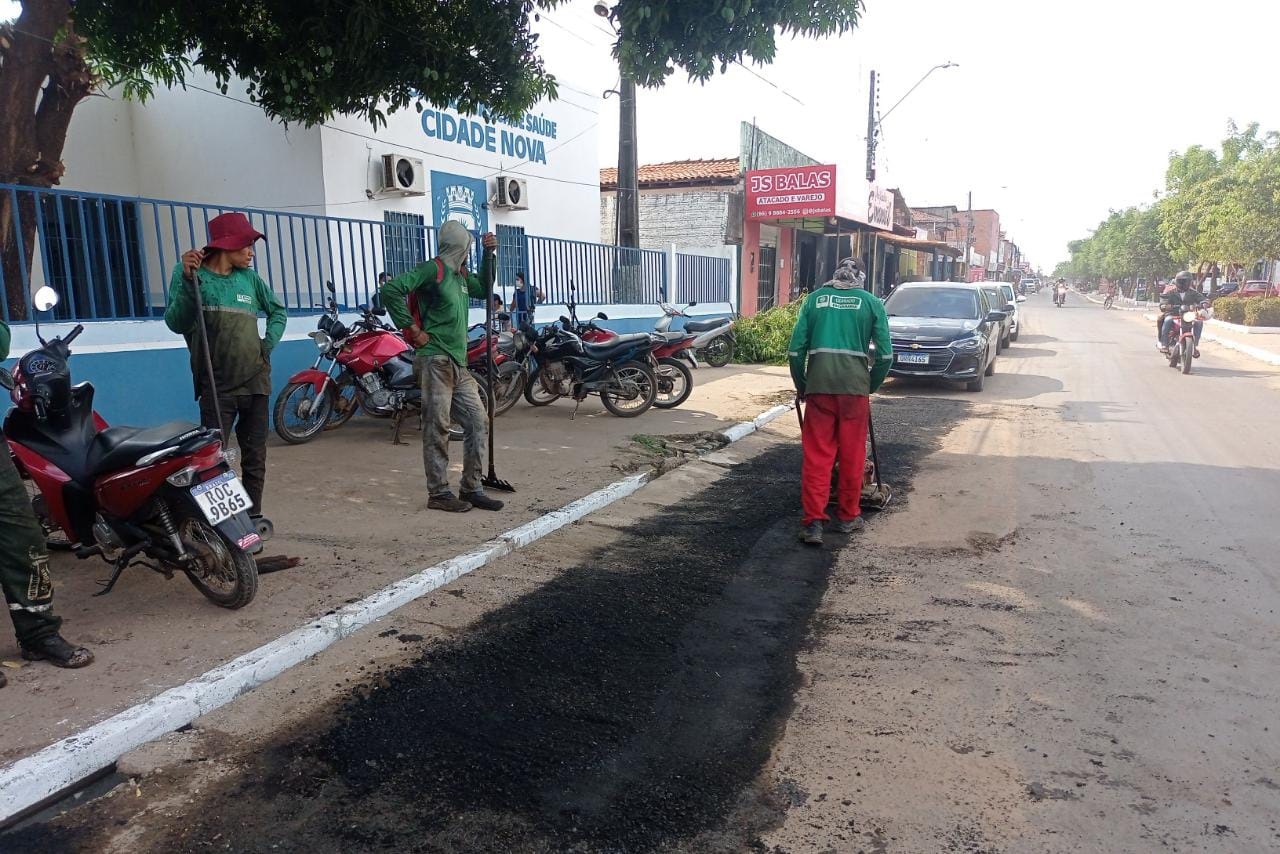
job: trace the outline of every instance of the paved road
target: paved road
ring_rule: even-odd
[[[888,475],[903,496],[860,540],[806,553],[791,544],[796,431],[788,421],[733,448],[734,468],[692,463],[597,517],[521,552],[509,568],[469,577],[221,712],[126,763],[139,784],[8,841],[44,850],[801,851],[1262,851],[1280,846],[1280,732],[1274,722],[1280,666],[1280,572],[1275,561],[1280,373],[1209,346],[1191,377],[1169,370],[1154,354],[1152,324],[1072,298],[1061,310],[1039,295],[1025,304],[1024,330],[983,394],[893,383],[876,409]]]

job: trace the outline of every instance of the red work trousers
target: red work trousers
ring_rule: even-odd
[[[805,398],[802,440],[803,457],[801,481],[803,521],[805,525],[829,519],[826,510],[829,501],[833,466],[839,460],[838,501],[838,516],[843,522],[861,516],[860,499],[864,475],[869,418],[869,396],[860,395],[809,394]]]

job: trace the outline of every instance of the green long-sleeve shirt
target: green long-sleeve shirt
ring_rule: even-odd
[[[391,279],[379,288],[382,300],[395,326],[403,330],[413,325],[415,319],[407,306],[410,293],[418,292],[421,327],[429,336],[427,344],[414,350],[417,355],[448,355],[460,367],[466,364],[469,299],[489,299],[487,283],[492,280],[491,273],[497,257],[491,249],[483,254],[480,273],[464,276],[443,265],[443,278],[436,284],[441,267],[433,258],[408,272]]]
[[[877,390],[887,376],[893,357],[888,322],[882,301],[871,293],[857,288],[838,288],[828,284],[812,292],[802,304],[789,347],[789,366],[796,389],[801,393],[867,395]]]
[[[4,360],[8,357],[11,340],[11,334],[8,326],[2,321],[0,321],[0,360]]]
[[[271,394],[270,355],[286,329],[287,317],[285,309],[262,278],[252,268],[234,269],[224,276],[201,267],[198,274],[217,392],[219,396]],[[194,296],[179,264],[174,269],[171,279],[168,305],[165,314],[165,323],[172,331],[184,335],[191,353],[191,365],[197,399],[207,383],[206,372],[199,349],[199,337]],[[268,316],[266,338],[259,338],[257,317],[260,311]]]

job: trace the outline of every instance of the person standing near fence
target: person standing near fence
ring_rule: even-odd
[[[466,263],[473,237],[461,223],[452,220],[443,223],[438,236],[439,254],[415,269],[389,280],[380,290],[384,306],[408,343],[415,348],[415,364],[422,392],[423,458],[428,491],[428,508],[451,512],[465,512],[475,508],[495,511],[502,509],[504,503],[487,495],[482,488],[482,453],[488,437],[485,411],[476,382],[467,369],[466,357],[469,299],[492,300],[490,289],[496,264],[497,237],[490,232],[482,236],[484,251],[479,277],[466,272]],[[449,426],[454,418],[464,431],[464,455],[460,494],[456,497],[448,487]]]
[[[224,444],[229,444],[233,428],[240,447],[244,486],[252,502],[251,517],[261,517],[266,470],[266,445],[270,415],[271,371],[270,354],[284,334],[288,314],[267,283],[252,268],[254,242],[266,237],[254,229],[244,213],[230,212],[208,221],[209,241],[204,249],[187,251],[173,271],[165,320],[167,327],[185,337],[191,356],[191,366],[202,425],[221,430]],[[199,284],[218,401],[215,411],[200,346],[196,306],[189,279],[195,275]],[[258,313],[267,314],[266,337],[259,337]]]
[[[62,668],[81,668],[93,662],[94,656],[89,650],[73,646],[60,635],[61,619],[52,612],[53,588],[49,571],[45,535],[33,512],[27,491],[11,459],[8,446],[0,434],[0,581],[23,658],[29,660],[46,660]],[[8,357],[10,342],[10,329],[0,320],[0,361]],[[8,680],[0,670],[0,689]]]

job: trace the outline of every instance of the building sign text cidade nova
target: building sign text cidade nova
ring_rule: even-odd
[[[747,220],[813,216],[835,216],[836,190],[836,167],[832,164],[747,171],[745,178]]]
[[[546,140],[555,140],[557,136],[557,123],[540,115],[527,115],[516,125],[490,123],[477,116],[467,117],[454,112],[427,107],[421,114],[422,129],[428,137],[466,147],[534,163],[547,164]]]

